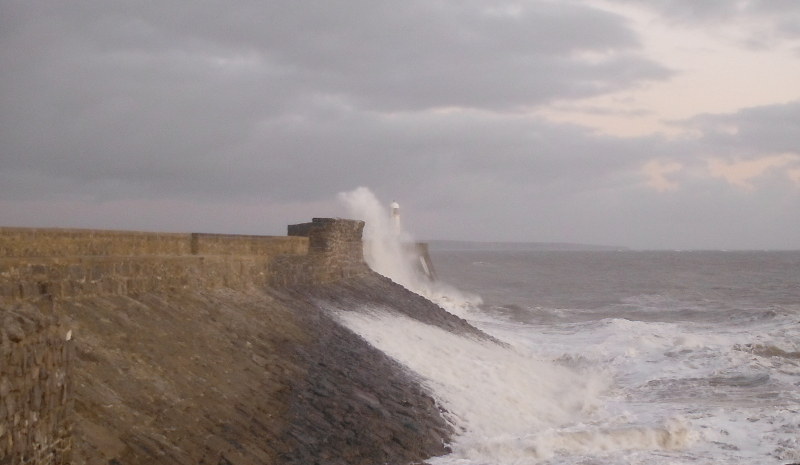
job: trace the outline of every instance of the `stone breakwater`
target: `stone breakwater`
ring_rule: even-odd
[[[362,222],[327,219],[316,219],[304,229],[305,235],[277,236],[249,236],[198,234],[171,234],[109,231],[35,229],[0,227],[0,300],[51,298],[69,298],[189,289],[207,289],[221,287],[243,289],[255,286],[321,284],[368,271],[360,251]]]
[[[370,271],[362,259],[361,221],[314,219],[311,223],[289,226],[289,236],[277,237],[0,228],[0,315],[2,344],[0,354],[0,464],[72,463],[77,464],[341,464],[410,463],[446,453],[451,432],[433,398],[401,366],[336,322],[327,308],[362,312],[378,306],[453,331],[484,337],[479,331],[425,299]]]

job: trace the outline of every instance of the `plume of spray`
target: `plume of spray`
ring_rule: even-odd
[[[404,249],[403,243],[411,243],[411,237],[392,223],[388,212],[371,191],[365,187],[360,187],[352,191],[340,193],[339,198],[348,209],[350,214],[357,219],[365,221],[365,226],[363,235],[365,259],[370,267],[375,271],[412,290],[418,288],[420,284],[417,276],[410,263],[410,258]]]
[[[360,187],[352,191],[339,193],[338,197],[353,218],[366,221],[363,235],[365,260],[372,270],[421,295],[437,303],[447,310],[462,316],[481,302],[479,297],[466,294],[441,282],[434,282],[419,273],[417,266],[419,256],[413,246],[414,239],[397,224],[392,221],[388,210],[367,187]]]
[[[507,346],[466,338],[408,318],[373,309],[367,312],[354,312],[336,308],[340,321],[367,341],[420,376],[426,386],[447,412],[445,416],[457,428],[453,455],[429,460],[437,464],[470,463],[497,463],[512,464],[535,463],[553,457],[560,451],[582,454],[634,449],[671,451],[685,447],[692,439],[685,424],[677,418],[655,426],[629,424],[626,415],[613,416],[604,410],[601,394],[612,386],[610,375],[603,370],[568,368],[540,358],[513,344]],[[339,198],[354,218],[365,221],[364,236],[365,260],[373,270],[440,305],[444,309],[464,319],[495,321],[478,310],[480,299],[421,274],[416,265],[419,255],[412,246],[413,238],[393,222],[388,210],[368,188],[360,187],[352,191],[340,193]]]

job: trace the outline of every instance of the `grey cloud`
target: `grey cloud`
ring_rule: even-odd
[[[215,196],[219,195],[318,196],[365,179],[381,181],[391,173],[426,171],[463,162],[464,153],[481,152],[463,163],[480,169],[488,152],[504,158],[503,135],[516,138],[522,129],[478,122],[452,125],[448,118],[426,128],[424,115],[416,122],[395,124],[381,115],[457,105],[482,109],[510,111],[554,99],[591,95],[667,76],[670,72],[637,54],[638,39],[622,18],[606,12],[569,3],[533,2],[511,15],[495,8],[514,5],[495,2],[419,2],[353,1],[322,4],[315,2],[113,2],[78,0],[61,2],[11,1],[3,4],[0,63],[5,75],[0,85],[0,161],[6,181],[1,188],[4,196],[85,192],[103,198],[118,196]],[[27,185],[43,183],[41,190],[19,187],[23,178]],[[599,54],[591,61],[580,58],[582,51]],[[508,159],[525,160],[524,148]]]
[[[135,199],[283,203],[317,201],[360,185],[372,186],[383,199],[397,197],[424,236],[522,240],[564,240],[630,245],[674,244],[706,210],[734,215],[735,198],[721,181],[684,180],[685,190],[668,197],[646,190],[639,170],[648,159],[696,161],[705,154],[745,147],[755,157],[761,150],[796,149],[799,103],[747,110],[729,115],[706,115],[684,123],[704,133],[700,139],[668,140],[653,136],[627,139],[595,135],[585,128],[523,117],[519,110],[548,102],[602,93],[669,76],[670,71],[640,55],[638,39],[621,17],[572,2],[528,2],[519,7],[495,2],[397,2],[366,0],[333,3],[289,2],[120,2],[68,0],[61,2],[9,1],[2,4],[0,22],[0,202],[63,198],[94,202]],[[777,231],[799,221],[792,215],[779,221],[758,213],[754,202],[741,217],[775,225],[771,243],[787,243]],[[724,217],[698,222],[708,229],[704,241],[723,229]],[[780,194],[775,190],[759,193],[762,204]],[[717,129],[723,125],[736,125],[740,132],[732,135]],[[741,219],[742,237],[756,237]],[[447,113],[452,105],[472,110]]]
[[[274,84],[284,93],[324,92],[345,94],[362,106],[374,106],[384,110],[455,105],[496,108],[539,103],[555,98],[590,95],[625,86],[639,80],[662,79],[670,75],[666,69],[636,54],[637,38],[620,16],[573,4],[530,3],[516,16],[486,13],[489,7],[506,6],[496,2],[382,2],[352,1],[321,4],[314,2],[267,2],[205,3],[188,10],[184,3],[167,1],[155,4],[117,4],[85,2],[57,3],[43,8],[42,14],[87,48],[101,54],[154,54],[196,49],[217,50],[222,54],[255,53],[268,64],[289,76],[291,85],[281,81]],[[596,63],[575,58],[571,54],[588,51],[610,54]],[[106,67],[118,67],[120,62],[106,62]]]
[[[645,5],[650,8],[655,8],[664,14],[683,21],[692,22],[708,20],[716,20],[729,18],[737,14],[740,10],[739,5],[742,3],[738,0],[706,0],[702,1],[680,0],[618,0],[625,3],[636,3]]]
[[[744,109],[731,114],[714,115],[708,114],[695,117],[683,123],[688,127],[702,131],[700,142],[705,146],[707,151],[723,155],[734,155],[742,157],[762,156],[768,153],[792,152],[800,155],[800,104],[800,100],[784,104],[769,105]]]
[[[489,177],[507,184],[561,184],[566,188],[607,182],[606,173],[623,170],[638,162],[643,154],[657,154],[664,150],[654,137],[633,144],[606,137],[591,136],[584,128],[560,125],[511,116],[481,115],[433,115],[422,113],[392,116],[348,110],[333,103],[308,106],[305,112],[270,119],[251,127],[239,143],[226,146],[217,159],[205,152],[193,155],[171,147],[167,140],[146,138],[140,143],[134,138],[126,138],[121,144],[111,138],[106,146],[126,155],[120,159],[103,157],[101,152],[59,162],[56,152],[41,160],[36,172],[58,179],[66,177],[50,186],[75,193],[84,190],[109,196],[214,196],[265,195],[277,199],[312,199],[362,184],[383,186],[388,190],[401,190],[446,176]],[[22,172],[29,168],[30,158],[24,158],[10,166]],[[18,183],[3,182],[0,188],[8,196]],[[120,186],[116,191],[109,188],[109,183]]]
[[[700,1],[682,0],[615,0],[619,2],[633,4],[638,3],[660,11],[671,16],[689,21],[715,20],[726,19],[739,15],[765,14],[786,16],[800,12],[800,5],[794,0],[707,0]]]
[[[677,22],[687,24],[700,24],[710,22],[723,22],[735,19],[750,18],[759,19],[752,23],[750,34],[749,44],[755,47],[767,47],[770,41],[784,37],[793,39],[800,35],[800,2],[793,0],[705,0],[700,1],[684,0],[615,0],[622,3],[638,4],[648,8],[656,9],[660,14]]]
[[[775,173],[766,177],[751,193],[732,186],[723,180],[689,176],[681,177],[681,186],[677,191],[660,192],[644,187],[642,178],[634,176],[628,171],[637,167],[635,162],[596,173],[606,181],[586,186],[579,183],[565,190],[563,183],[539,184],[513,184],[466,176],[443,179],[443,186],[431,185],[424,189],[404,193],[406,197],[400,199],[401,205],[414,214],[407,223],[415,226],[418,237],[490,240],[514,240],[564,241],[627,246],[635,248],[694,249],[753,249],[762,248],[797,249],[800,245],[796,232],[800,226],[800,196],[793,194],[797,188]],[[693,150],[692,157],[699,158],[703,151]]]

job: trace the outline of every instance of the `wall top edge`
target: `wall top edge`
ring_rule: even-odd
[[[237,234],[194,232],[167,232],[136,230],[96,229],[73,228],[31,227],[0,226],[0,234],[5,233],[49,233],[72,234],[95,234],[118,235],[153,235],[166,236],[185,237],[194,235],[206,237],[229,237],[252,238],[269,238],[282,239],[287,237],[280,235],[257,235]]]
[[[96,234],[98,233],[112,235],[128,235],[132,234],[151,235],[178,236],[179,237],[188,236],[192,234],[188,232],[157,232],[151,231],[129,230],[101,229],[64,228],[42,227],[26,227],[0,226],[0,233],[8,232],[13,233],[27,232],[46,233],[79,234]]]

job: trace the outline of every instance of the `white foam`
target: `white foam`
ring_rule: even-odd
[[[594,369],[571,369],[513,348],[457,335],[411,319],[378,311],[367,312],[339,312],[338,317],[344,324],[369,342],[419,375],[438,401],[449,413],[449,418],[461,431],[454,445],[454,453],[440,463],[451,463],[455,460],[468,459],[475,462],[512,463],[549,457],[557,452],[578,453],[624,449],[646,449],[673,450],[686,446],[691,436],[684,424],[677,420],[643,425],[630,423],[630,417],[610,415],[605,411],[601,395],[609,386],[609,375]]]
[[[758,317],[760,309],[740,309],[732,321],[650,321],[654,315],[688,308],[695,312],[705,312],[704,302],[659,295],[625,297],[620,305],[590,311],[536,307],[535,312],[545,316],[540,325],[501,320],[480,310],[481,298],[442,283],[432,283],[416,274],[402,243],[413,241],[407,233],[392,228],[387,211],[367,188],[339,195],[355,217],[366,220],[365,241],[371,245],[365,256],[372,269],[424,296],[510,345],[506,347],[458,336],[404,317],[375,310],[337,313],[344,324],[421,377],[459,431],[451,455],[429,460],[438,465],[531,464],[535,463],[612,465],[620,463],[656,465],[679,464],[780,464],[800,461],[800,359],[772,357],[747,350],[748,345],[776,348],[789,353],[800,352],[800,329],[797,305],[787,305],[765,318]],[[620,318],[639,314],[646,322]]]
[[[371,269],[412,290],[423,287],[423,281],[417,274],[412,263],[417,258],[410,255],[404,245],[414,242],[410,235],[391,222],[389,212],[369,189],[365,187],[360,187],[352,191],[339,193],[338,198],[348,209],[350,214],[356,219],[365,221],[363,236],[365,260]]]
[[[686,432],[687,448],[669,456],[645,454],[635,456],[646,463],[776,463],[797,461],[800,456],[800,393],[796,388],[800,368],[796,362],[773,357],[761,357],[740,348],[745,344],[754,342],[793,349],[791,319],[764,323],[748,328],[686,322],[674,323],[633,321],[612,318],[581,323],[550,324],[534,327],[507,322],[477,323],[485,330],[541,356],[571,362],[578,360],[584,365],[606,367],[616,384],[606,397],[605,411],[610,415],[628,416],[633,421],[652,426],[663,418],[680,417]],[[635,462],[631,455],[598,458],[593,463]]]
[[[480,313],[473,311],[481,302],[480,297],[459,290],[442,282],[434,282],[418,273],[416,265],[419,258],[409,245],[414,243],[413,237],[392,221],[388,211],[372,192],[367,187],[360,187],[352,191],[340,193],[337,198],[346,206],[353,217],[365,221],[363,236],[365,260],[372,270],[437,303],[447,310],[461,317],[479,317]]]

